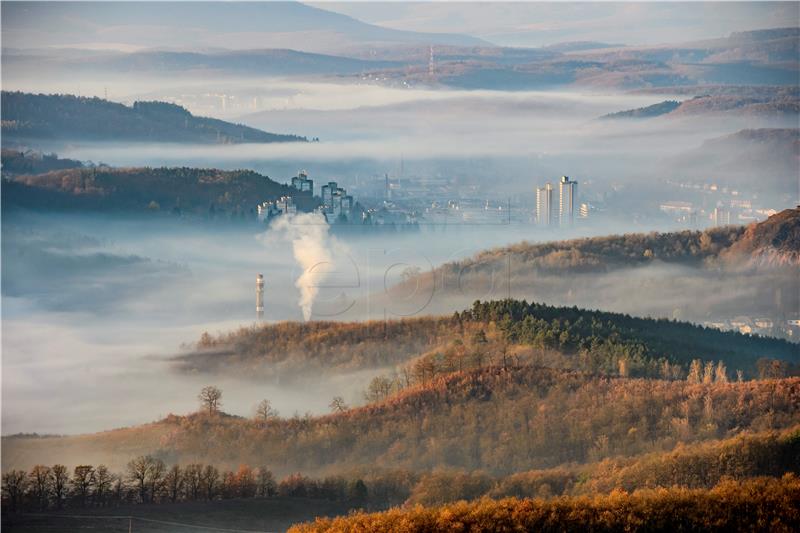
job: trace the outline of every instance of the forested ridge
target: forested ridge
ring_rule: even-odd
[[[288,186],[276,182],[264,175],[248,170],[225,170],[183,167],[147,167],[115,168],[102,166],[64,169],[40,174],[22,174],[3,181],[3,207],[24,207],[32,209],[49,209],[138,212],[154,214],[193,215],[211,218],[256,219],[255,207],[260,201],[273,200],[285,195],[292,195],[299,208],[309,210],[316,206],[316,200],[309,194],[299,194]]]
[[[396,366],[397,372],[434,375],[501,362],[505,354],[519,362],[538,363],[608,375],[644,376],[680,379],[686,376],[693,361],[724,363],[733,375],[740,370],[746,378],[762,375],[769,370],[759,367],[759,360],[774,359],[786,361],[785,373],[800,362],[800,345],[785,340],[740,334],[672,320],[634,317],[618,313],[548,305],[515,300],[475,302],[472,308],[449,317],[425,317],[390,321],[286,323],[248,327],[216,336],[204,334],[192,351],[177,358],[176,365],[180,370],[195,372],[218,372],[255,377],[297,377]]]
[[[294,142],[308,140],[299,136],[269,133],[239,124],[234,124],[217,119],[195,116],[181,106],[165,102],[135,102],[131,107],[95,97],[82,97],[70,95],[49,95],[2,91],[2,131],[4,143],[43,139],[111,141],[133,141],[199,143]]]

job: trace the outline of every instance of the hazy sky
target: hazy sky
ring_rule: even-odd
[[[800,25],[800,4],[760,2],[679,3],[675,2],[595,3],[556,2],[552,3],[421,2],[318,2],[305,5],[292,2],[199,2],[192,5],[188,2],[3,2],[3,46],[23,48],[62,47],[131,50],[150,48],[206,49],[213,48],[286,48],[327,53],[346,52],[352,46],[368,43],[414,42],[428,37],[406,32],[433,32],[467,35],[505,46],[539,46],[568,41],[597,41],[628,44],[674,43],[725,36],[734,31],[793,26]],[[461,36],[455,43],[471,45],[482,42]]]

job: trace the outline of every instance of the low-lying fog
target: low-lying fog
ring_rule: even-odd
[[[348,376],[307,384],[248,383],[171,373],[168,358],[206,331],[214,333],[254,323],[255,275],[263,272],[267,282],[265,320],[302,320],[301,291],[294,285],[302,270],[293,251],[291,229],[268,236],[254,226],[225,228],[199,222],[30,214],[4,217],[2,232],[3,432],[78,433],[147,422],[172,412],[183,413],[196,409],[196,392],[210,382],[224,389],[223,410],[247,416],[258,401],[268,397],[283,415],[325,412],[334,394],[357,403],[369,376]],[[136,99],[164,99],[177,102],[198,114],[225,117],[270,131],[320,137],[321,143],[207,146],[74,143],[45,146],[63,156],[118,165],[167,165],[251,168],[283,181],[304,167],[318,183],[336,178],[347,187],[361,176],[397,175],[400,159],[405,159],[406,172],[463,178],[481,184],[481,197],[516,197],[531,205],[536,187],[565,173],[609,191],[619,180],[681,178],[686,169],[659,167],[659,160],[699,146],[704,140],[748,127],[786,126],[785,120],[752,117],[611,122],[594,120],[606,113],[648,105],[668,97],[597,94],[390,89],[369,85],[273,80],[219,83],[218,87],[162,78],[138,80],[131,88],[120,80],[111,84],[109,98],[129,103]],[[525,224],[422,228],[419,233],[324,240],[337,270],[326,274],[322,265],[311,318],[353,319],[393,317],[422,312],[447,312],[465,303],[459,300],[390,302],[369,297],[400,280],[409,267],[424,270],[487,248],[514,242],[668,228],[645,222],[639,225],[588,225],[573,233],[544,234]],[[105,84],[98,80],[4,80],[4,89],[104,95]],[[624,282],[605,289],[599,307],[634,312],[636,299]],[[674,297],[690,301],[696,295],[690,290]],[[661,307],[638,308],[639,312],[661,312]],[[670,314],[676,303],[670,300],[663,313]]]
[[[37,214],[6,215],[2,228],[3,314],[3,432],[88,432],[150,421],[170,412],[183,413],[196,408],[196,393],[211,381],[224,389],[224,410],[247,416],[260,398],[270,398],[282,414],[325,412],[333,395],[343,395],[348,401],[357,402],[370,376],[345,376],[322,383],[282,386],[278,384],[236,383],[205,377],[172,374],[168,358],[180,351],[182,343],[195,342],[204,330],[215,334],[255,322],[255,275],[263,272],[267,283],[264,321],[302,320],[301,291],[294,285],[302,271],[293,254],[292,239],[298,238],[285,231],[266,233],[254,225],[224,228],[203,222]],[[530,225],[439,227],[396,237],[329,238],[318,241],[330,251],[333,267],[310,258],[313,273],[306,284],[318,286],[312,319],[349,319],[395,317],[424,310],[419,305],[388,307],[382,302],[368,307],[368,296],[398,282],[408,266],[427,270],[445,261],[468,256],[484,248],[537,237]],[[306,242],[301,248],[313,255],[313,246]]]

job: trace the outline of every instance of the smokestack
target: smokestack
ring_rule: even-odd
[[[264,282],[263,275],[259,273],[256,279],[256,306],[257,320],[261,320],[263,316],[263,311],[264,309],[263,304],[264,286]]]

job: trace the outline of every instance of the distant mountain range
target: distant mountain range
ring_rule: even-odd
[[[2,125],[3,145],[40,140],[56,140],[133,141],[191,143],[262,143],[307,141],[306,137],[269,133],[242,125],[211,118],[197,117],[182,107],[164,102],[137,102],[131,107],[97,98],[78,97],[69,95],[50,95],[3,91],[2,96]]]

